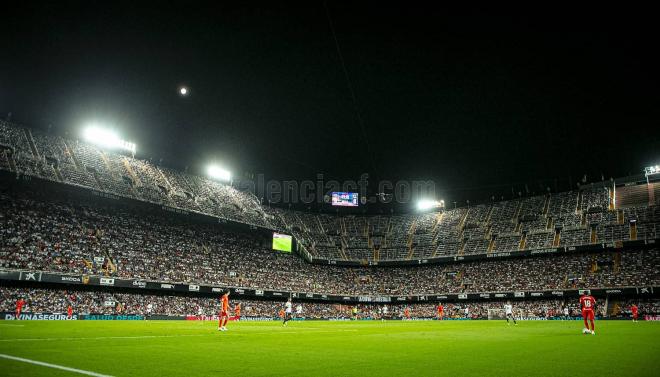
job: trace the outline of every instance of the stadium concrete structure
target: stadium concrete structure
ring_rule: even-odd
[[[55,289],[94,288],[157,294],[170,292],[211,297],[228,288],[239,298],[280,300],[290,296],[303,301],[320,303],[371,304],[383,303],[424,305],[429,302],[457,302],[521,299],[565,300],[586,289],[607,300],[605,314],[613,314],[618,303],[634,297],[652,301],[660,290],[658,239],[660,235],[660,184],[642,176],[580,187],[574,191],[528,197],[433,212],[386,216],[328,215],[264,207],[255,196],[210,179],[165,168],[134,157],[107,151],[83,142],[45,134],[7,122],[0,122],[0,168],[3,178],[5,211],[28,221],[13,226],[20,235],[24,223],[38,223],[52,214],[58,221],[40,224],[41,235],[27,234],[20,241],[3,234],[0,277],[3,284]],[[268,250],[265,240],[272,230],[293,235],[295,255],[280,255]],[[56,235],[58,226],[82,227],[89,243],[82,247]],[[56,262],[44,260],[34,247],[49,252],[56,244],[70,242],[67,256],[58,249]],[[121,242],[141,242],[130,237],[132,232],[163,241],[132,249]],[[493,271],[505,271],[515,276],[499,276]]]

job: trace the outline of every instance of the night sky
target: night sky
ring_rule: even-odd
[[[388,7],[375,3],[359,7],[329,2],[328,9],[348,78],[345,74],[323,2],[310,1],[304,7],[219,5],[212,9],[154,4],[143,8],[137,1],[116,6],[110,2],[33,4],[4,10],[0,39],[0,113],[18,123],[57,134],[79,135],[82,127],[90,121],[110,125],[138,145],[138,156],[176,168],[200,173],[208,161],[220,161],[240,177],[245,171],[275,179],[313,179],[320,172],[328,179],[358,179],[362,172],[370,173],[372,183],[379,179],[431,179],[447,201],[482,200],[494,193],[517,191],[526,183],[530,192],[542,192],[546,186],[575,184],[586,173],[590,182],[640,172],[646,165],[660,163],[657,38],[641,21],[632,28],[613,21],[608,28],[581,20],[579,27],[539,27],[504,17],[486,25],[479,25],[484,18],[457,17],[443,9]],[[184,84],[192,91],[183,99],[176,90]]]

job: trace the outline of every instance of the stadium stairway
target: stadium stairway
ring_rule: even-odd
[[[543,206],[542,215],[547,215],[549,209],[550,199],[551,199],[550,195],[546,195],[544,204]]]
[[[560,230],[556,229],[555,231],[555,235],[553,241],[553,247],[559,247],[561,238],[561,234]]]
[[[29,145],[32,153],[34,157],[38,158],[40,157],[37,149],[33,139],[32,134],[30,130],[26,128],[22,128],[25,135]]]
[[[620,301],[616,300],[610,300],[609,297],[606,300],[606,316],[610,316],[608,317],[619,315],[617,314],[621,313],[622,309]]]
[[[82,165],[73,151],[69,146],[66,141],[63,140],[62,143],[63,143],[67,153],[71,156],[72,159],[77,170],[82,171],[80,170],[84,170]]]
[[[596,228],[597,227],[593,226],[590,229],[590,242],[593,244],[597,243],[598,239]]]
[[[526,234],[526,232],[522,234],[519,244],[519,246],[518,250],[524,250],[526,245],[527,232]]]
[[[133,180],[133,183],[134,181],[136,187],[142,186],[142,184],[138,177],[133,170],[130,165],[127,158],[125,156],[122,160],[122,161],[126,170]]]

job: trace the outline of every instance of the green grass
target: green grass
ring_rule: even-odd
[[[215,331],[217,323],[176,321],[51,321],[0,321],[0,353],[116,376],[198,376],[213,375],[236,376],[284,375],[307,376],[367,376],[371,375],[454,376],[595,376],[645,376],[658,375],[656,360],[660,352],[660,323],[632,323],[628,321],[598,321],[595,336],[581,334],[582,323],[578,321],[521,321],[518,326],[507,326],[503,321],[355,322],[332,322],[310,321],[292,322],[285,329],[279,322],[252,322],[230,323],[230,331],[222,333]],[[0,358],[0,376],[63,376],[72,374],[54,369]]]

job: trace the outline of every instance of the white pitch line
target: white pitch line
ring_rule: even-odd
[[[48,341],[71,340],[93,340],[116,339],[138,339],[161,338],[186,337],[192,337],[209,336],[209,334],[183,334],[179,335],[164,335],[142,336],[120,336],[98,337],[72,337],[50,338],[26,338],[4,339],[0,339],[0,342],[27,341]]]
[[[112,377],[112,376],[79,369],[72,368],[54,364],[47,363],[29,359],[22,358],[4,354],[0,354],[0,358],[2,358],[41,366],[57,369],[63,370],[75,373],[81,374],[98,377]]]
[[[23,327],[26,325],[18,324],[0,324],[0,326],[4,326],[17,327]]]

